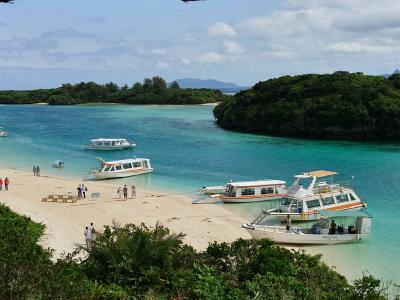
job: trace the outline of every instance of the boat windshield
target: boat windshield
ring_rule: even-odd
[[[286,197],[284,197],[281,202],[282,208],[284,208],[285,211],[290,212],[295,212],[295,213],[303,211],[302,210],[302,201],[300,201]]]

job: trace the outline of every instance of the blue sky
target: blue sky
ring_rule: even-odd
[[[0,89],[19,89],[57,86],[65,82],[93,81],[102,82],[114,81],[120,84],[131,84],[146,77],[160,75],[169,80],[186,77],[211,78],[247,85],[269,78],[288,74],[323,73],[339,70],[359,71],[371,74],[382,74],[390,72],[400,66],[398,59],[400,34],[400,1],[396,0],[268,0],[209,0],[186,4],[179,0],[16,0],[14,5],[0,5]]]

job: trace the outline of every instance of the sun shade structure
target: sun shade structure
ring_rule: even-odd
[[[339,173],[331,171],[323,170],[316,170],[318,171],[314,171],[310,172],[304,174],[306,175],[316,177],[318,178],[323,177],[332,176],[337,174]]]

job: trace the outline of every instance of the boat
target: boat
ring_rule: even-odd
[[[100,169],[96,170],[91,170],[90,173],[98,180],[117,178],[122,178],[126,177],[139,175],[152,172],[154,170],[151,166],[150,160],[145,158],[131,158],[122,160],[110,161],[106,162],[101,158],[97,157],[101,164]]]
[[[89,144],[84,148],[87,150],[99,150],[104,151],[117,150],[130,149],[136,146],[136,144],[130,143],[127,139],[123,139],[119,138],[118,139],[108,138],[100,138],[98,139],[92,139]]]
[[[336,211],[320,210],[321,219],[313,222],[315,223],[309,228],[285,226],[273,226],[254,224],[243,224],[242,227],[247,230],[254,239],[269,239],[278,244],[301,245],[325,245],[347,243],[356,242],[362,239],[369,237],[371,233],[372,217],[370,214],[364,211]],[[331,226],[334,222],[335,226]],[[340,224],[337,227],[336,223]]]
[[[0,137],[7,137],[8,135],[7,131],[5,130],[1,127],[0,128]]]
[[[212,196],[217,195],[219,195],[224,193],[226,189],[226,185],[222,186],[204,186],[198,190],[200,191],[199,192],[203,194]]]
[[[227,184],[226,188],[224,193],[219,196],[220,200],[221,200],[225,203],[241,203],[260,202],[270,200],[278,199],[283,197],[286,193],[285,181],[268,179],[266,180],[255,181],[235,182],[231,182]]]
[[[337,211],[350,210],[358,210],[367,206],[348,184],[339,184],[333,182],[333,176],[338,173],[331,171],[319,170],[295,176],[295,180],[293,184],[288,190],[286,196],[282,198],[281,205],[277,208],[269,209],[267,213],[263,212],[264,216],[269,215],[278,217],[284,222],[289,214],[292,221],[306,221],[319,219],[321,210]],[[303,187],[303,182],[312,180],[307,187]],[[332,182],[328,182],[325,178],[330,177]]]
[[[56,168],[64,168],[64,162],[59,160],[57,160],[53,163],[53,167]]]

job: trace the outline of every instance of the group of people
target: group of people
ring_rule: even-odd
[[[7,176],[4,180],[1,177],[0,180],[0,191],[3,190],[3,185],[4,183],[4,187],[7,192],[9,185],[10,181]]]
[[[34,176],[36,176],[40,177],[40,167],[38,166],[33,166],[33,172]]]
[[[86,198],[86,193],[88,190],[88,189],[84,184],[80,184],[77,188],[77,192],[78,198]]]
[[[123,197],[126,201],[128,197],[128,188],[125,184],[123,188],[119,187],[118,186],[117,193],[120,199],[121,199],[123,195]],[[136,198],[136,188],[133,184],[131,187],[131,197],[132,199]]]
[[[90,226],[86,226],[84,233],[85,240],[87,249],[89,250],[91,249],[92,241],[94,234],[96,234],[96,229],[95,231],[94,224],[92,223],[90,223]]]

